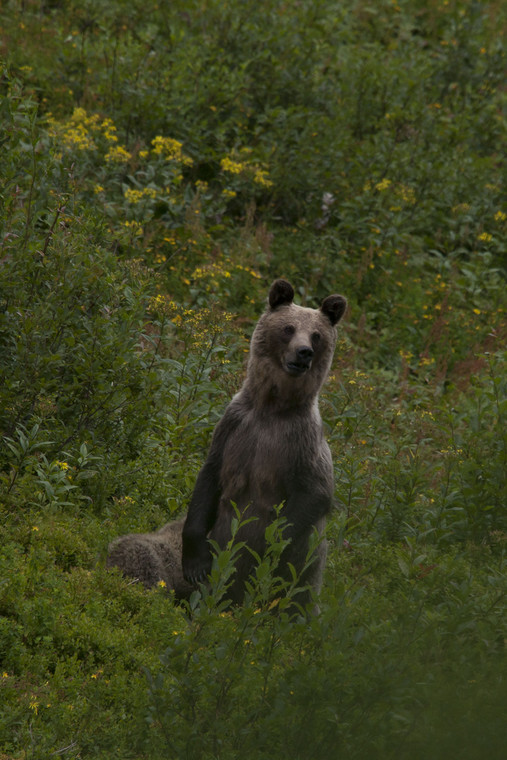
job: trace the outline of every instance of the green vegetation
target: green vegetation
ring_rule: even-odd
[[[0,270],[0,760],[44,760],[54,757],[118,760],[312,758],[501,760],[507,748],[507,419],[505,133],[505,3],[456,0],[309,1],[195,0],[5,0],[0,15],[0,203],[1,237]],[[184,510],[216,422],[241,380],[247,341],[273,278],[290,278],[301,302],[313,305],[330,292],[344,293],[351,303],[321,404],[335,463],[337,508],[329,523],[330,553],[318,618],[289,620],[282,603],[269,603],[276,589],[277,531],[244,608],[226,611],[219,596],[230,571],[229,552],[218,557],[211,592],[179,608],[161,587],[147,591],[103,567],[108,541],[125,532],[153,530]]]

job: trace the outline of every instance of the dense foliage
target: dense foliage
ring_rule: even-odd
[[[507,487],[506,208],[505,199],[505,3],[456,0],[315,1],[191,0],[5,0],[0,11],[0,372],[0,758],[199,759],[330,757],[501,760],[507,748]],[[211,589],[178,607],[161,585],[149,592],[103,567],[108,541],[124,532],[154,530],[185,509],[215,423],[241,381],[247,342],[273,277],[292,280],[300,303],[314,305],[328,293],[343,292],[350,305],[321,405],[334,458],[337,507],[329,523],[330,552],[318,618],[289,618],[275,571],[280,547],[276,526],[244,607],[228,611],[221,600],[234,548],[217,557]]]

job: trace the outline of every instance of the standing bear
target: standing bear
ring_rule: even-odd
[[[232,521],[238,509],[243,521],[235,537],[262,557],[265,547],[265,530],[276,516],[278,506],[283,505],[280,514],[286,521],[282,537],[291,541],[283,552],[278,573],[289,579],[288,563],[292,564],[300,576],[300,581],[318,592],[321,586],[327,547],[325,539],[321,540],[311,563],[307,563],[310,537],[315,529],[322,535],[333,498],[333,470],[330,450],[324,438],[318,404],[318,395],[330,368],[336,342],[336,326],[346,310],[346,299],[340,295],[329,295],[318,310],[294,305],[294,289],[288,281],[278,279],[270,287],[268,304],[253,333],[245,381],[240,391],[233,398],[215,429],[209,453],[197,479],[186,519],[170,523],[156,533],[125,536],[111,543],[107,564],[117,566],[127,575],[134,575],[149,587],[162,578],[181,598],[206,579],[212,564],[211,539],[223,550],[232,537]],[[227,594],[233,603],[242,603],[246,581],[254,569],[255,559],[246,547],[236,557],[234,574]],[[298,596],[297,601],[304,606],[309,600],[309,594]]]
[[[182,565],[184,578],[192,585],[205,581],[213,563],[209,538],[224,549],[231,538],[231,523],[235,513],[234,505],[244,519],[255,518],[239,528],[236,538],[262,557],[265,546],[265,531],[276,515],[275,507],[284,504],[280,514],[287,522],[282,538],[291,540],[282,556],[279,573],[289,579],[288,562],[301,574],[306,563],[310,537],[315,528],[322,535],[333,496],[333,470],[330,450],[324,438],[317,397],[329,371],[336,342],[336,326],[346,310],[347,300],[341,295],[329,295],[318,310],[293,304],[294,290],[289,282],[278,278],[270,287],[267,310],[259,320],[252,337],[246,378],[240,391],[235,395],[215,429],[209,453],[198,476],[183,529]],[[244,586],[256,563],[249,549],[243,549],[239,554],[228,596],[234,603],[242,603]],[[301,581],[319,591],[326,557],[326,545],[323,539],[312,563],[304,572]],[[299,603],[305,604],[309,599],[298,596]]]

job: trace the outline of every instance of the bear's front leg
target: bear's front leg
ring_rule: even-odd
[[[221,493],[220,480],[224,448],[229,436],[235,429],[242,417],[231,403],[215,428],[211,446],[205,463],[199,473],[189,507],[182,534],[182,566],[184,579],[195,586],[206,581],[212,565],[212,554],[210,545],[207,539],[208,534],[216,522],[219,502]]]
[[[183,529],[182,534],[182,567],[185,580],[195,586],[205,581],[211,569],[212,561],[211,547],[207,539],[208,534],[216,520],[219,497],[218,473],[212,459],[208,458],[198,476]]]
[[[330,510],[332,505],[332,497],[328,494],[319,494],[314,492],[301,490],[297,493],[292,494],[287,500],[285,507],[283,510],[282,515],[288,522],[287,528],[283,531],[284,538],[289,538],[295,541],[301,535],[310,531],[321,519],[326,517]]]
[[[206,538],[199,535],[194,536],[183,534],[183,546],[182,567],[185,580],[192,585],[195,586],[206,581],[207,577],[211,570],[212,558],[210,547]]]

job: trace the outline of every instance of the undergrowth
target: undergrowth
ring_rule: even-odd
[[[505,310],[505,174],[504,6],[496,2],[263,3],[243,2],[112,2],[11,0],[3,4],[1,21],[0,362],[0,759],[49,758],[297,758],[504,758],[506,743],[507,360]],[[231,570],[231,549],[217,557],[211,587],[179,607],[161,585],[149,591],[103,566],[109,541],[122,533],[150,531],[184,512],[215,424],[242,380],[249,339],[273,278],[290,278],[300,304],[315,305],[328,293],[344,292],[350,304],[321,406],[335,467],[336,505],[327,527],[330,549],[318,617],[299,616],[289,605],[298,587],[279,581],[275,560],[280,547],[275,529],[243,607],[227,610],[221,596]]]

